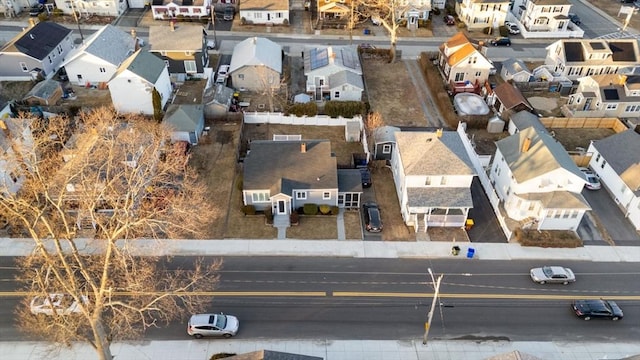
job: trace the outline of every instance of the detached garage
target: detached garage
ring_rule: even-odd
[[[168,108],[163,120],[164,125],[171,129],[171,138],[172,142],[185,141],[192,145],[197,145],[198,141],[202,134],[204,127],[204,114],[202,105],[176,105],[172,104]]]

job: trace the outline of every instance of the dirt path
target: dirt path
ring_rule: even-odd
[[[417,60],[403,60],[406,66],[407,71],[412,83],[416,90],[417,98],[420,103],[422,110],[427,121],[427,125],[425,126],[443,128],[447,126],[438,108],[431,97],[431,93],[423,77]]]

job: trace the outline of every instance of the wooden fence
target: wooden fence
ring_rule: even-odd
[[[569,118],[561,117],[544,117],[539,119],[546,128],[604,128],[611,129],[617,133],[627,130],[627,126],[617,118],[595,118],[573,117]]]

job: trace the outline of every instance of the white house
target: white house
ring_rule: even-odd
[[[170,129],[172,142],[185,141],[192,145],[197,145],[198,141],[201,136],[204,129],[204,112],[203,105],[199,104],[171,104],[167,109],[162,123]]]
[[[601,182],[605,187],[637,231],[640,231],[640,135],[635,129],[630,129],[591,143],[587,151],[592,154],[589,165],[600,178]]]
[[[278,44],[266,38],[258,37],[254,37],[246,39],[235,46],[232,55],[229,72],[234,87],[257,91],[261,91],[268,88],[277,89],[282,85],[280,79],[282,72],[282,47]]]
[[[82,16],[96,15],[101,16],[111,16],[116,17],[122,15],[128,8],[128,1],[114,0],[95,0],[90,1],[78,0],[55,0],[56,8],[62,10],[63,14],[70,15],[75,11],[79,13]]]
[[[514,0],[511,7],[511,12],[507,17],[511,22],[517,24],[524,38],[538,38],[542,37],[547,38],[582,38],[585,32],[576,24],[571,21],[568,15],[571,10],[572,4],[567,0]]]
[[[579,83],[577,90],[570,95],[566,107],[574,117],[606,117],[631,118],[640,116],[640,75],[605,74],[607,75],[595,75],[584,77],[578,79]]]
[[[472,43],[463,32],[459,32],[450,38],[439,47],[438,59],[438,63],[443,73],[444,79],[447,83],[462,84],[468,83],[479,87],[486,82],[494,66],[486,57],[486,48],[480,48],[480,46]]]
[[[602,39],[567,39],[554,42],[546,48],[547,52],[545,62],[554,73],[558,73],[572,80],[591,75],[614,74],[626,69],[637,67],[640,62],[640,53],[637,39],[612,39],[608,40]]]
[[[146,51],[139,50],[122,64],[108,84],[113,105],[116,110],[122,113],[140,113],[150,115],[154,114],[153,99],[153,93],[154,89],[160,95],[162,109],[169,100],[172,93],[172,86],[166,64],[162,60]]]
[[[406,25],[408,29],[414,29],[418,28],[419,20],[425,21],[429,19],[429,15],[432,8],[432,4],[431,0],[400,0],[398,3],[398,17],[407,21],[407,25]]]
[[[105,25],[100,29],[89,37],[81,47],[75,49],[69,56],[67,61],[62,64],[65,68],[67,74],[70,81],[81,86],[92,84],[106,83],[111,79],[122,62],[134,53],[136,45],[136,40],[131,35],[112,25]]]
[[[469,210],[474,206],[470,190],[475,171],[459,134],[455,131],[438,130],[437,132],[395,132],[396,143],[392,150],[391,165],[396,191],[399,200],[401,213],[407,226],[413,226],[416,232],[426,232],[428,227],[460,227],[465,226]]]
[[[591,209],[581,193],[586,182],[583,175],[561,144],[537,126],[530,126],[519,131],[512,135],[496,142],[497,148],[490,171],[489,177],[508,217],[518,223],[518,227],[542,230],[576,230],[585,212]]]
[[[242,0],[239,5],[239,15],[243,24],[260,24],[283,25],[289,25],[289,0]]]
[[[463,1],[455,1],[456,11],[460,20],[470,29],[481,30],[489,27],[496,28],[504,23],[510,4],[509,0],[461,0]]]
[[[154,19],[159,20],[168,19],[187,18],[198,19],[210,17],[211,0],[152,0],[151,3],[152,14]]]
[[[311,95],[316,101],[320,101],[324,99],[332,100],[351,101],[360,101],[364,90],[364,85],[362,77],[362,69],[358,55],[357,50],[355,46],[315,46],[305,48],[304,53],[304,71],[306,78],[306,92]]]
[[[506,81],[521,82],[529,82],[533,76],[532,72],[528,68],[524,61],[514,58],[510,58],[502,62],[502,67],[500,72],[500,76]]]

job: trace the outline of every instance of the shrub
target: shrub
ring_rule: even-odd
[[[289,23],[288,19],[284,19],[283,21],[283,25],[288,26],[289,24]]]
[[[48,14],[46,12],[42,12],[44,13],[41,13],[37,16],[38,20],[38,22],[43,22],[48,20]]]
[[[318,206],[315,204],[305,204],[304,207],[304,214],[307,215],[316,215],[318,212]]]
[[[290,215],[290,222],[292,225],[296,225],[299,224],[299,214],[296,212],[292,212]]]
[[[266,209],[265,207],[264,213],[267,225],[268,224],[273,224],[273,215],[271,207],[267,207]]]
[[[345,118],[352,118],[356,115],[362,115],[366,114],[366,107],[364,103],[360,101],[326,101],[324,109],[326,114],[332,118],[336,118],[341,116]]]
[[[331,215],[338,215],[339,213],[339,207],[337,206],[332,206],[331,209]]]
[[[242,210],[245,216],[246,215],[254,215],[256,214],[256,210],[254,205],[245,205]]]
[[[242,17],[240,22],[242,26],[243,25],[246,25],[247,23],[247,19],[244,17]]]
[[[524,229],[518,228],[514,230],[514,239],[522,246],[531,246],[549,248],[574,248],[583,246],[582,240],[576,236],[576,234],[570,231],[540,231],[533,229]]]
[[[310,117],[318,115],[318,110],[316,102],[310,102],[308,103],[300,103],[292,104],[287,110],[286,115],[294,115],[299,117],[306,116],[310,116]]]
[[[330,214],[331,210],[331,206],[329,205],[323,204],[319,206],[319,210],[321,214],[326,215]]]
[[[54,8],[54,10],[52,12],[53,16],[58,17],[63,15],[64,14],[62,9],[58,8]]]
[[[296,210],[297,214],[300,215],[304,215],[304,208],[302,207],[298,207]]]

